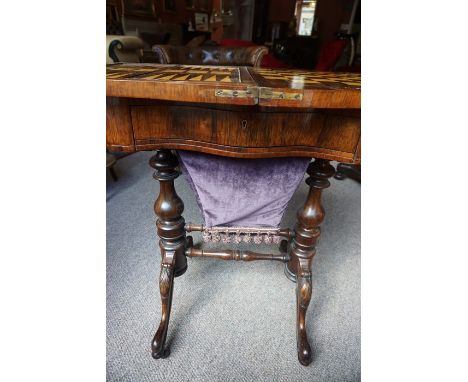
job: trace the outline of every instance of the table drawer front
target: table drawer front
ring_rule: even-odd
[[[153,106],[131,106],[131,113],[136,147],[141,146],[147,149],[149,145],[164,142],[197,142],[212,145],[243,148],[269,148],[273,147],[284,148],[292,147],[315,148],[337,151],[347,153],[351,156],[355,153],[360,137],[360,118],[319,112],[293,113],[284,112],[236,111],[182,106],[155,105]]]

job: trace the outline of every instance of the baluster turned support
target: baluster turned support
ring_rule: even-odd
[[[297,213],[297,223],[295,229],[295,238],[292,240],[290,248],[290,259],[285,268],[285,272],[287,277],[296,282],[297,316],[297,349],[299,362],[305,366],[309,365],[312,359],[311,350],[307,337],[305,317],[312,293],[312,259],[316,252],[316,247],[317,241],[320,235],[320,225],[324,218],[324,211],[321,205],[321,198],[322,190],[330,186],[328,179],[334,175],[335,169],[330,164],[328,160],[317,159],[309,165],[307,172],[310,177],[305,181],[309,186],[309,193],[306,201],[304,205]]]
[[[192,247],[187,247],[186,252],[186,256],[191,258],[194,257],[201,257],[217,259],[223,260],[246,261],[264,260],[275,261],[287,262],[289,259],[287,253],[273,254],[257,253],[252,251],[230,250],[208,250],[196,249]]]
[[[170,350],[164,347],[166,340],[171,308],[173,289],[173,278],[183,274],[187,268],[187,261],[185,255],[185,222],[182,216],[184,206],[182,201],[175,191],[174,180],[180,175],[176,169],[178,162],[177,157],[169,150],[160,150],[150,160],[149,164],[156,170],[153,176],[160,183],[160,192],[153,209],[158,217],[156,224],[159,239],[159,244],[161,256],[161,270],[159,284],[162,306],[162,312],[160,324],[152,342],[152,355],[155,359],[168,357]]]

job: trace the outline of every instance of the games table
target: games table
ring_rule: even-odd
[[[296,283],[297,352],[300,363],[307,366],[313,358],[307,337],[305,316],[312,294],[312,262],[324,215],[320,200],[322,191],[330,185],[328,179],[336,172],[330,161],[354,164],[360,164],[360,74],[267,69],[263,68],[136,64],[110,64],[106,72],[107,106],[106,121],[108,150],[126,152],[158,150],[149,163],[155,169],[154,178],[160,182],[160,192],[154,207],[158,219],[156,224],[161,255],[161,270],[159,284],[162,303],[162,315],[159,327],[152,342],[152,354],[154,358],[163,358],[169,355],[169,349],[165,345],[171,308],[174,277],[182,275],[187,269],[187,257],[207,257],[228,260],[269,260],[285,262],[285,275]],[[179,168],[197,169],[188,161],[191,155],[204,155],[210,158],[202,163],[215,163],[231,159],[227,166],[234,166],[246,159],[256,162],[281,160],[281,167],[261,167],[263,172],[281,168],[283,172],[294,172],[301,160],[306,163],[310,191],[303,206],[298,210],[296,226],[292,229],[265,224],[243,227],[227,224],[225,226],[187,223],[182,216],[184,205],[174,188],[174,179],[179,176]],[[279,244],[279,253],[267,254],[237,250],[204,250],[194,246],[192,238],[186,232],[202,231],[205,239],[227,243],[249,242]],[[274,174],[265,195],[273,193],[273,188],[283,189],[281,174]],[[199,185],[209,180],[206,176],[198,179]],[[299,169],[300,180],[305,174]]]

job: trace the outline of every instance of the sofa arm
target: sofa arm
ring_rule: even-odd
[[[142,50],[144,46],[144,42],[139,38],[135,36],[106,35],[107,57],[107,62],[139,62],[142,55]]]
[[[170,63],[170,59],[168,49],[165,45],[153,45],[152,48],[153,52],[157,58],[158,62],[161,64],[166,64]]]
[[[269,51],[267,47],[263,46],[256,46],[258,47],[254,47],[252,57],[252,65],[255,67],[260,67],[263,58]]]

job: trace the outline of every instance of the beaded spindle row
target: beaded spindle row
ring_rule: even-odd
[[[233,243],[238,244],[242,242],[247,243],[254,243],[258,245],[263,243],[268,244],[279,244],[281,240],[281,237],[277,235],[269,233],[257,232],[243,232],[239,231],[233,232],[225,232],[205,230],[203,232],[203,242],[214,242]]]

